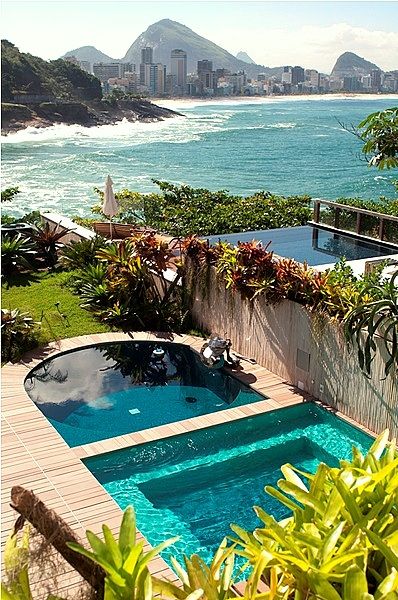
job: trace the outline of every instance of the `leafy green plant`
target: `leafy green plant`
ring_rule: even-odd
[[[12,201],[15,197],[20,191],[18,187],[11,187],[5,189],[1,191],[1,202],[7,202]]]
[[[41,216],[40,211],[32,211],[23,215],[24,216],[17,217],[9,215],[3,212],[1,216],[1,221],[2,225],[7,225],[19,223],[24,223],[37,225],[41,223]]]
[[[98,260],[96,257],[98,251],[105,247],[105,239],[97,235],[90,239],[85,239],[78,242],[72,241],[69,245],[64,247],[60,252],[61,258],[60,258],[62,265],[68,269],[84,269]]]
[[[180,328],[184,316],[181,311],[182,305],[180,298],[181,292],[178,287],[181,276],[180,272],[172,283],[167,283],[162,274],[167,267],[171,254],[166,243],[160,241],[152,234],[143,234],[128,238],[119,243],[110,244],[98,251],[96,257],[102,264],[89,266],[78,278],[78,292],[83,300],[82,307],[90,311],[101,321],[111,326],[126,329],[135,329],[158,328],[164,329]]]
[[[232,541],[237,544],[236,552],[247,560],[251,567],[248,585],[255,590],[261,578],[270,586],[269,599],[298,600],[398,600],[398,457],[394,440],[388,443],[388,430],[378,437],[365,457],[354,447],[352,461],[341,461],[339,468],[331,468],[321,462],[315,474],[305,473],[288,464],[281,467],[284,478],[278,481],[278,489],[268,486],[264,490],[280,502],[291,512],[291,516],[278,522],[258,506],[253,508],[264,525],[250,534],[234,524]]]
[[[160,544],[148,552],[144,552],[144,541],[136,541],[136,521],[134,509],[130,506],[125,510],[119,532],[118,540],[115,538],[107,525],[102,526],[104,541],[90,531],[85,532],[92,549],[92,552],[78,544],[70,542],[68,546],[77,552],[91,559],[102,567],[106,574],[104,600],[151,600],[153,596],[153,581],[148,568],[150,561],[154,558],[165,548],[175,542],[177,538],[173,538]]]
[[[155,579],[155,590],[163,598],[172,598],[176,600],[226,600],[233,598],[241,597],[237,591],[233,588],[234,578],[234,566],[235,562],[234,549],[232,546],[226,548],[227,540],[224,539],[215,554],[209,566],[196,553],[189,558],[184,556],[185,570],[173,556],[171,560],[174,569],[182,583],[182,587],[176,585],[170,582],[163,580]],[[246,599],[254,596],[245,595]]]
[[[30,557],[30,529],[28,525],[25,525],[22,530],[22,534],[20,537],[18,532],[13,532],[8,538],[5,545],[3,556],[6,582],[1,582],[1,596],[3,600],[33,600],[34,598],[31,587],[28,569]],[[61,596],[56,596],[50,594],[46,596],[46,600],[62,600]]]
[[[17,271],[24,270],[28,271],[32,269],[34,260],[37,256],[37,252],[33,243],[29,239],[25,238],[22,234],[18,233],[17,235],[10,235],[6,234],[2,235],[1,244],[1,248],[2,270],[3,274],[6,278]]]
[[[379,297],[372,301],[366,291],[362,290],[358,295],[355,306],[349,311],[344,320],[344,330],[347,341],[351,342],[355,339],[360,367],[366,375],[370,376],[372,363],[377,351],[376,338],[381,337],[387,357],[385,364],[385,375],[398,373],[398,269],[392,276],[389,282],[384,285],[374,286],[379,293]]]
[[[36,345],[37,341],[35,335],[38,323],[34,322],[32,318],[28,313],[24,313],[17,309],[10,310],[8,309],[1,309],[1,351],[2,361],[10,361],[15,362],[21,357],[23,353]]]
[[[376,166],[380,169],[398,168],[398,106],[373,113],[367,116],[358,126],[360,138],[365,142],[361,151],[368,157],[369,166]]]

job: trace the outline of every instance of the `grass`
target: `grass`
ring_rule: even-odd
[[[41,345],[54,340],[88,334],[106,332],[110,331],[109,327],[96,321],[90,313],[79,307],[80,299],[65,285],[72,274],[65,272],[38,272],[30,274],[22,274],[14,276],[9,282],[2,285],[2,308],[17,308],[24,312],[30,313],[34,320],[43,322],[39,336]]]

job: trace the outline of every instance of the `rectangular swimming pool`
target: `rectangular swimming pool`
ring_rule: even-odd
[[[226,534],[231,533],[230,524],[234,522],[251,531],[260,524],[252,508],[257,503],[278,520],[285,517],[287,509],[264,492],[264,485],[274,485],[281,476],[280,467],[287,462],[312,473],[321,461],[333,466],[341,459],[350,458],[353,444],[365,453],[373,441],[369,436],[313,403],[305,403],[201,430],[137,446],[132,448],[84,460],[85,464],[123,510],[130,504],[136,508],[138,527],[153,546],[174,535],[182,536],[179,542],[162,554],[167,561],[172,553],[180,560],[183,554],[199,553],[205,560],[210,560],[216,548]]]
[[[306,261],[311,267],[336,262],[343,256],[348,260],[354,260],[389,255],[397,252],[391,246],[359,240],[349,236],[337,234],[322,228],[314,226],[300,226],[260,231],[255,231],[216,236],[212,236],[208,238],[212,245],[220,240],[228,242],[234,245],[239,241],[246,242],[253,240],[260,241],[264,246],[270,242],[269,250],[280,256],[292,258],[300,262]]]

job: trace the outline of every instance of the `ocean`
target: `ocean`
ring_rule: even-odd
[[[340,125],[357,124],[369,114],[396,105],[396,99],[359,97],[324,97],[300,98],[231,99],[226,101],[166,101],[162,103],[186,115],[152,123],[127,123],[90,128],[78,126],[57,125],[46,129],[29,128],[2,138],[2,188],[18,186],[21,192],[10,206],[3,207],[7,213],[18,215],[37,209],[71,215],[89,216],[91,207],[97,200],[93,187],[103,187],[107,175],[111,174],[116,191],[124,188],[144,192],[158,190],[152,179],[156,179],[245,195],[261,190],[287,195],[302,194],[334,200],[343,197],[356,197],[376,199],[381,195],[394,198],[394,190],[391,184],[393,173],[368,167],[361,153],[361,142]]]

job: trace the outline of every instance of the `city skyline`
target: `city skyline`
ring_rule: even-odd
[[[394,2],[315,2],[201,2],[139,2],[74,0],[67,3],[61,0],[51,2],[20,0],[4,0],[2,4],[2,36],[19,47],[21,51],[36,54],[46,59],[57,58],[66,52],[83,45],[91,45],[117,59],[124,55],[128,47],[151,24],[164,18],[176,20],[235,55],[240,50],[247,52],[255,62],[271,67],[287,64],[303,64],[329,74],[338,55],[346,51],[353,52],[376,64],[385,71],[398,69],[398,3]]]

